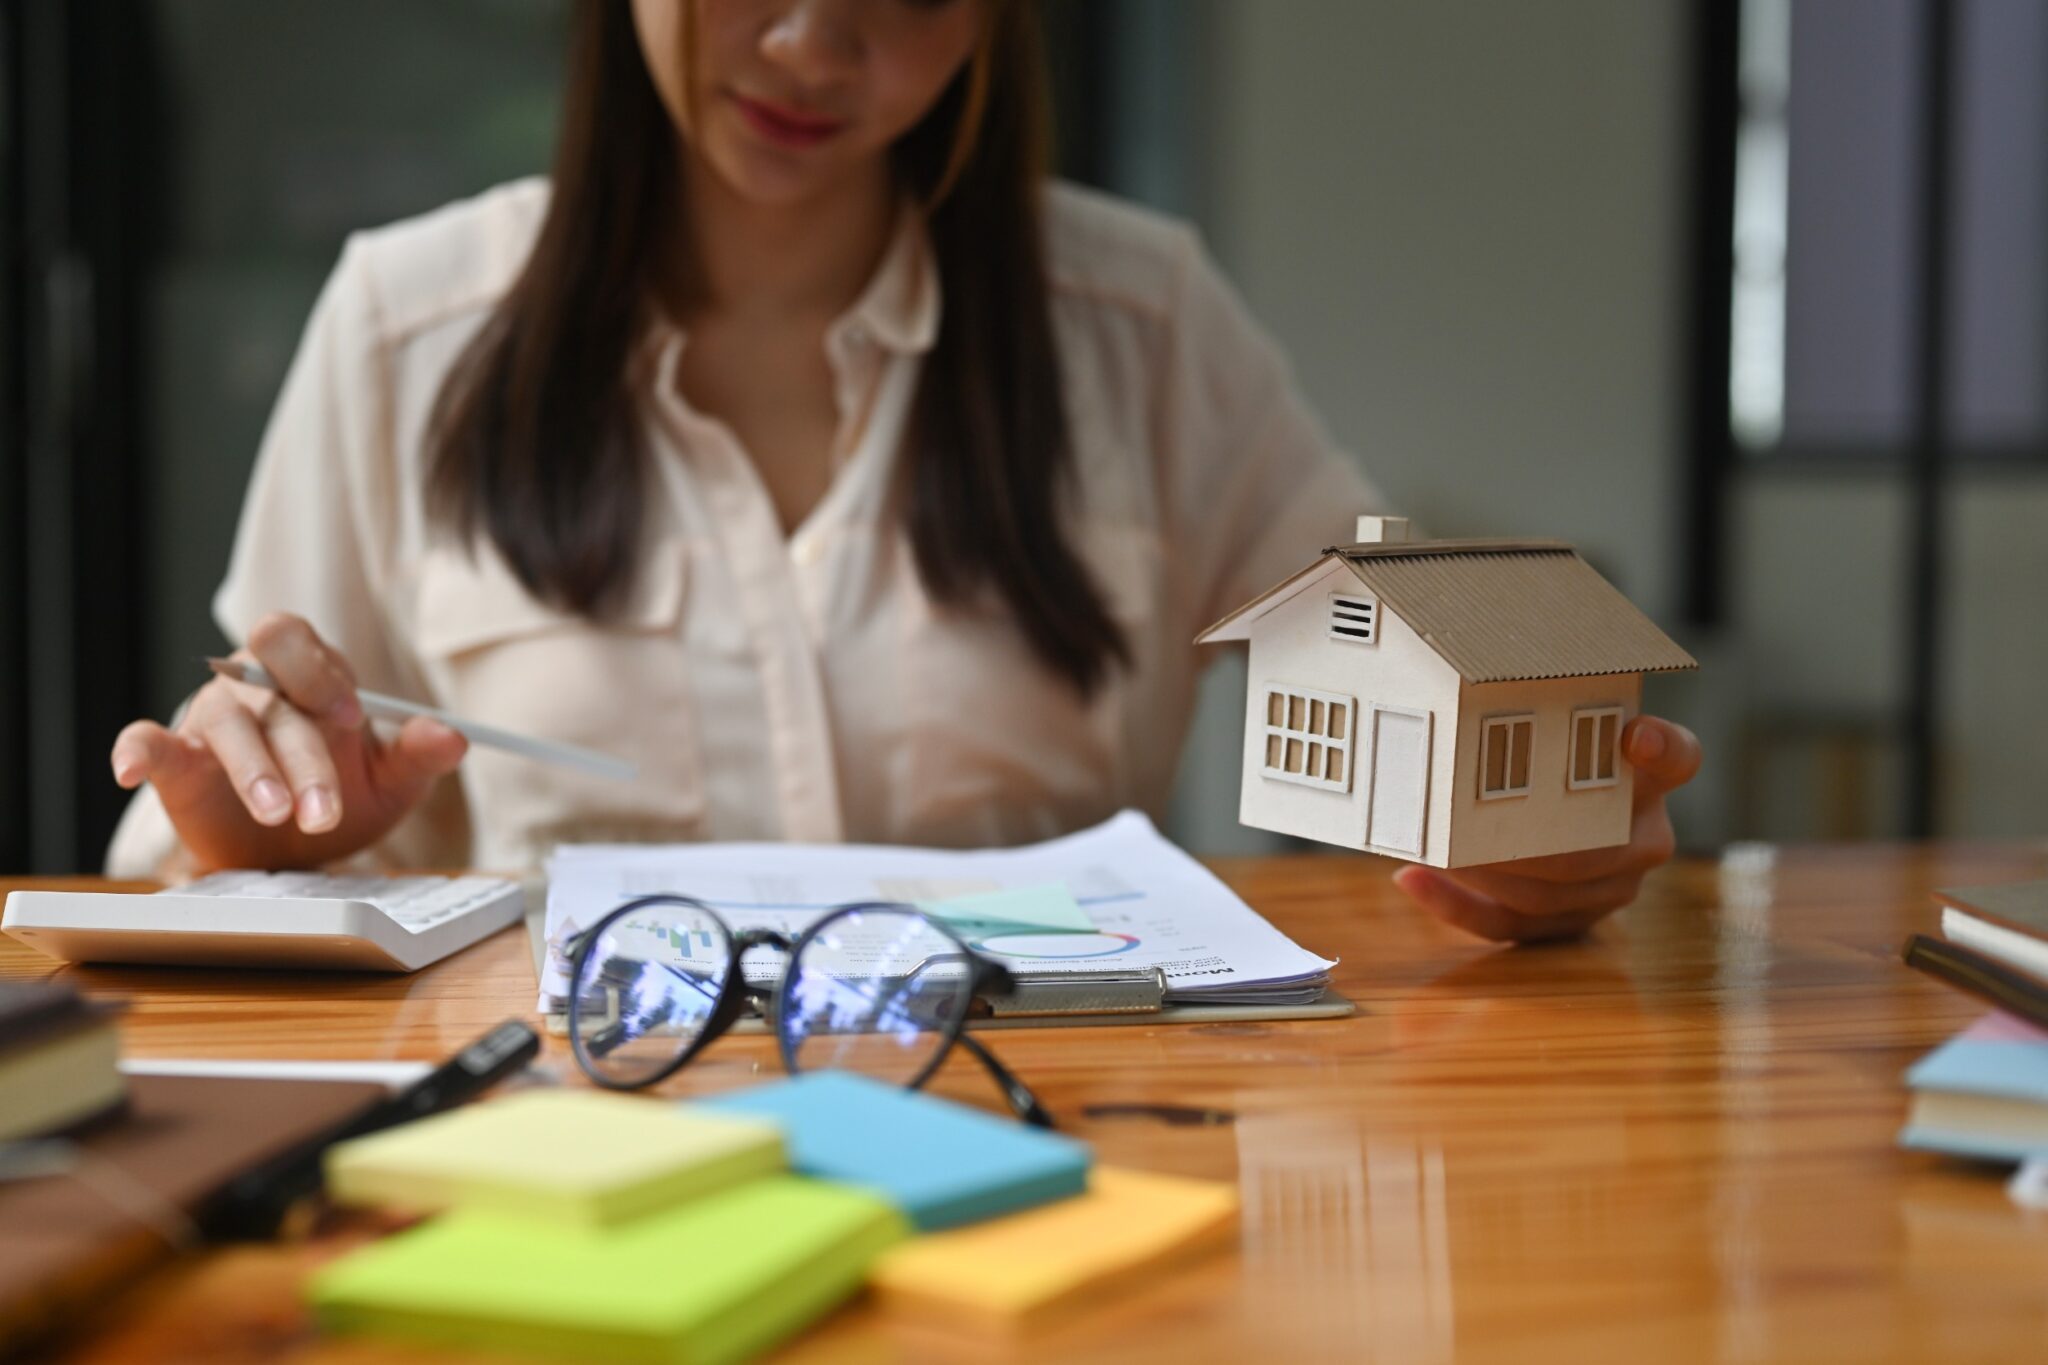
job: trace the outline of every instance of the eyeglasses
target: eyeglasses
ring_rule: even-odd
[[[1009,969],[972,949],[951,928],[909,905],[880,902],[841,905],[810,925],[794,940],[767,929],[735,932],[705,903],[689,896],[660,893],[624,903],[573,940],[568,1015],[572,1051],[583,1072],[599,1085],[624,1091],[652,1085],[670,1076],[738,1020],[749,1000],[762,1001],[788,1073],[843,1069],[914,1090],[934,1074],[957,1041],[989,1070],[1017,1117],[1034,1126],[1054,1127],[1051,1116],[1028,1088],[963,1027],[977,992],[1006,992],[1014,985]],[[761,947],[785,954],[787,966],[773,985],[749,983],[742,962],[748,953]]]

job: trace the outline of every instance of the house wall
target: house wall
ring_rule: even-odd
[[[1629,838],[1633,774],[1625,761],[1617,760],[1618,783],[1612,787],[1573,791],[1567,787],[1572,711],[1584,706],[1621,705],[1624,724],[1640,710],[1641,676],[1634,673],[1585,678],[1464,685],[1458,706],[1453,781],[1446,784],[1454,804],[1450,819],[1455,822],[1449,866],[1466,866],[1623,843]],[[1525,713],[1534,715],[1529,794],[1485,800],[1479,799],[1483,723],[1488,717]]]
[[[1244,715],[1240,819],[1244,825],[1352,848],[1363,847],[1367,787],[1357,773],[1368,757],[1355,735],[1366,726],[1372,701],[1433,713],[1427,812],[1422,861],[1445,866],[1451,849],[1446,835],[1452,804],[1453,745],[1460,680],[1454,670],[1393,613],[1381,610],[1379,642],[1367,646],[1328,638],[1328,597],[1334,591],[1361,593],[1364,587],[1339,563],[1252,624]],[[1357,704],[1349,790],[1343,794],[1263,776],[1265,688],[1273,684],[1349,695]]]

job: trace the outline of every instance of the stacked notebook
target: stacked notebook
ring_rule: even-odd
[[[0,1185],[0,1359],[13,1359],[50,1335],[92,1320],[113,1290],[203,1229],[219,1197],[239,1176],[334,1131],[383,1099],[383,1087],[370,1083],[144,1075],[131,1078],[126,1113],[42,1146],[40,1154],[17,1153]]]
[[[0,1142],[52,1134],[81,1126],[120,1108],[126,1090],[118,1066],[117,1011],[109,1005],[89,1003],[70,987],[44,983],[0,983]]]
[[[1987,887],[1936,891],[1936,896],[1943,904],[1942,933],[1949,942],[1993,958],[2029,974],[2042,989],[2042,1000],[2048,1003],[2048,882],[2030,882]]]
[[[986,1334],[1037,1326],[1084,1297],[1229,1234],[1237,1203],[1232,1186],[1091,1169],[1085,1145],[964,1107],[845,1074],[821,1073],[687,1106],[583,1091],[534,1093],[474,1107],[343,1145],[330,1156],[330,1189],[338,1199],[440,1211],[426,1222],[331,1265],[311,1287],[320,1320],[336,1330],[386,1333],[438,1344],[592,1359],[734,1362],[773,1348],[871,1283],[889,1310]]]
[[[1936,892],[1944,907],[1941,939],[1917,935],[1906,944],[1905,961],[1997,1009],[1917,1063],[1905,1077],[1915,1094],[1909,1122],[1900,1139],[1904,1145],[1973,1157],[2017,1161],[2048,1154],[2048,881]]]
[[[1899,1140],[1905,1146],[1986,1159],[2019,1161],[2048,1153],[2048,1031],[1996,1012],[1985,1017],[1917,1063],[1905,1077],[1914,1094],[1909,1121]]]

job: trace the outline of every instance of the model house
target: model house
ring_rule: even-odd
[[[1201,633],[1197,643],[1248,640],[1250,659],[1240,819],[1248,825],[1445,868],[1625,843],[1630,833],[1632,777],[1618,750],[1621,729],[1638,710],[1643,673],[1693,669],[1698,664],[1563,542],[1408,539],[1405,518],[1360,517],[1357,544],[1329,547],[1319,559]]]

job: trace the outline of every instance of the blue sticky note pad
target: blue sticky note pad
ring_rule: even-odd
[[[769,1119],[782,1125],[791,1166],[804,1174],[867,1188],[890,1200],[920,1230],[931,1231],[966,1224],[1085,1192],[1090,1152],[1082,1143],[953,1103],[842,1072],[819,1072],[701,1102],[705,1108]]]

